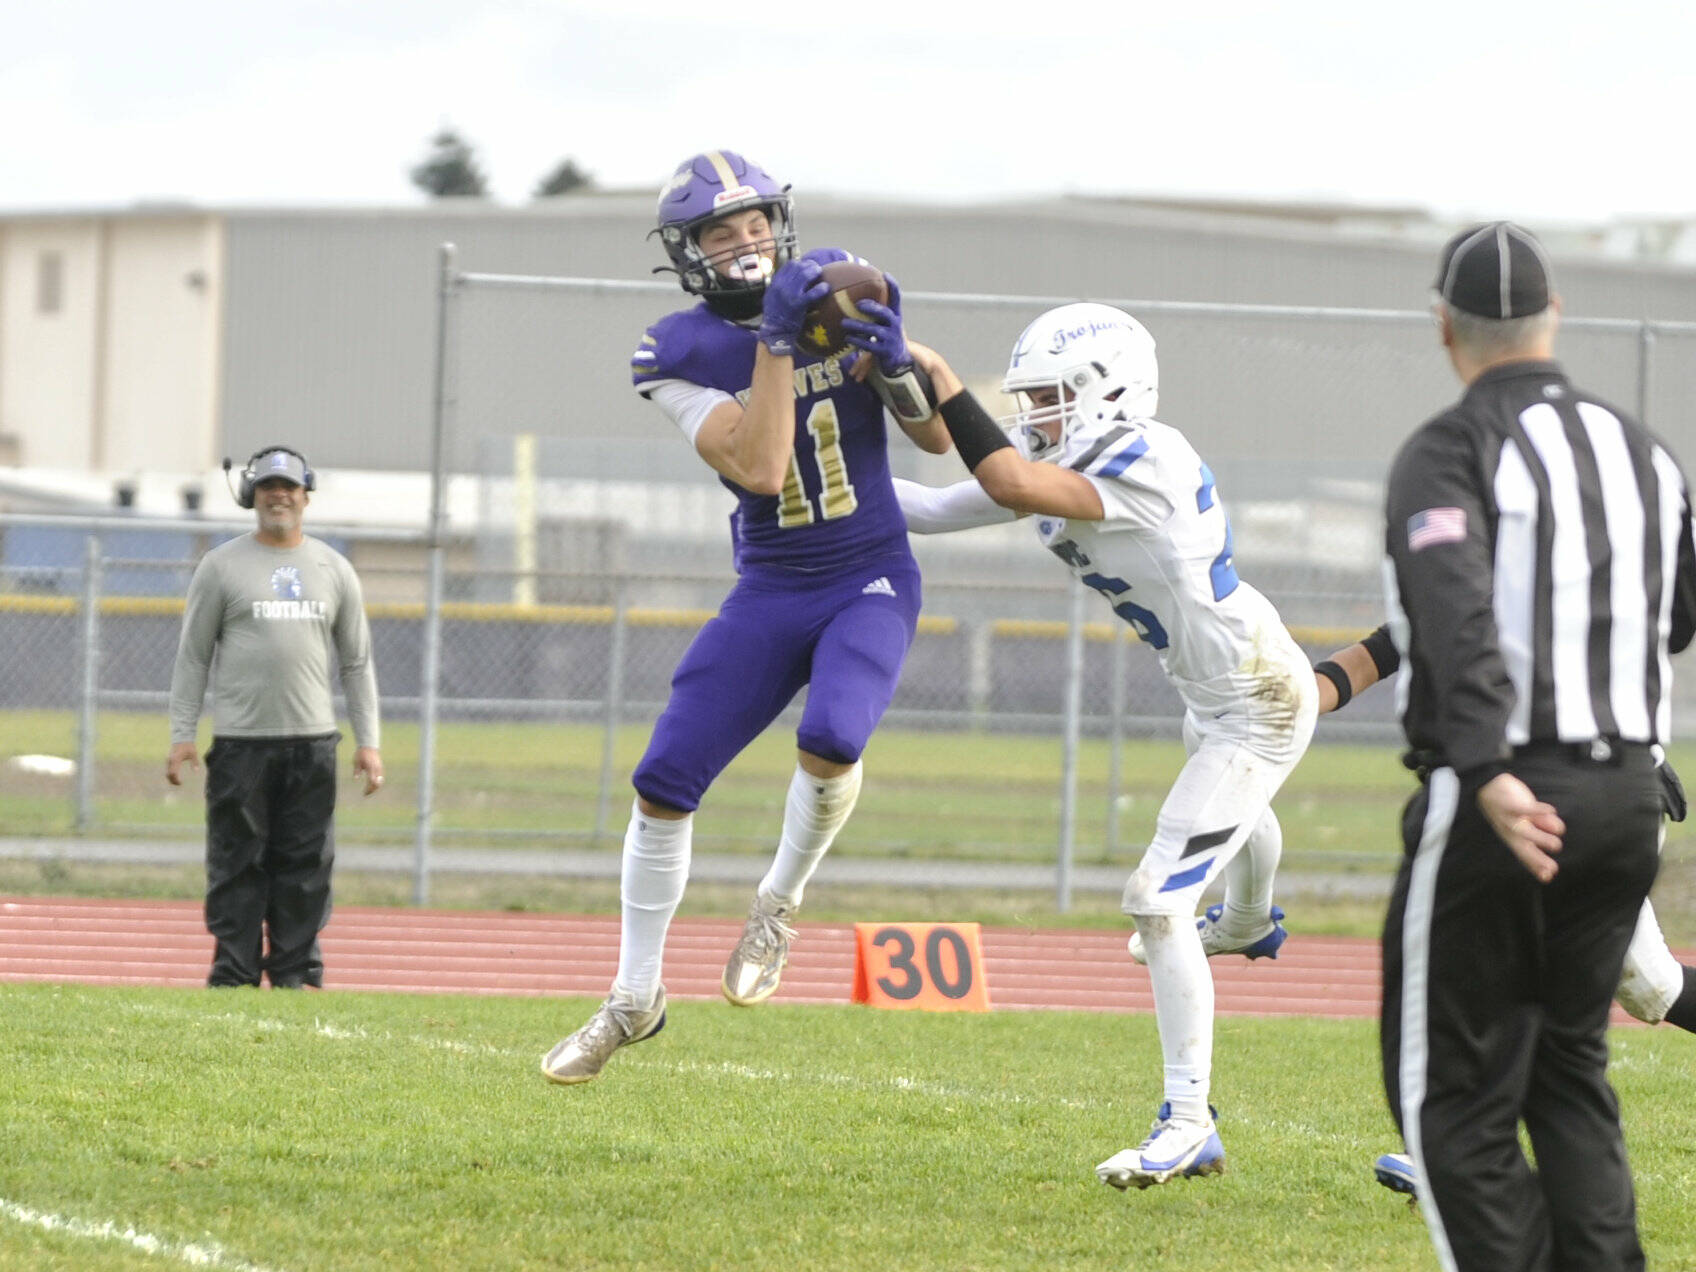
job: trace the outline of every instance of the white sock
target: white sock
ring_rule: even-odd
[[[618,968],[613,987],[614,996],[634,1002],[640,1010],[651,1008],[659,986],[665,940],[669,924],[685,892],[691,856],[693,814],[678,820],[665,820],[643,814],[639,802],[634,806],[624,842],[621,877],[622,924]]]
[[[1146,953],[1164,1062],[1164,1099],[1171,1104],[1171,1119],[1200,1124],[1210,1120],[1208,1109],[1213,1031],[1214,989],[1207,960],[1192,920],[1185,916],[1134,916]]]
[[[1242,847],[1227,864],[1224,871],[1225,883],[1224,907],[1220,926],[1227,931],[1248,935],[1258,933],[1269,921],[1276,871],[1281,858],[1283,843],[1281,826],[1269,807],[1262,815]]]
[[[854,808],[861,787],[862,765],[858,762],[847,772],[835,778],[814,777],[797,765],[788,793],[780,843],[770,868],[758,887],[759,892],[795,909],[802,903],[805,886]]]

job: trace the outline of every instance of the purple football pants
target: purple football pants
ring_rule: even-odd
[[[821,578],[750,567],[742,575],[718,613],[698,633],[673,674],[671,696],[632,779],[636,792],[651,803],[692,812],[717,775],[784,710],[802,686],[810,686],[796,737],[799,749],[844,765],[857,761],[894,693],[915,629],[922,596],[918,568],[909,556],[879,557],[850,571]]]

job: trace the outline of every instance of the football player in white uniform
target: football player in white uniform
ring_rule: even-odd
[[[1114,1154],[1095,1168],[1100,1179],[1120,1189],[1221,1172],[1225,1158],[1209,1103],[1214,994],[1207,958],[1219,954],[1274,956],[1286,936],[1271,894],[1283,841],[1269,802],[1308,747],[1316,716],[1317,692],[1311,666],[1269,601],[1236,574],[1230,527],[1210,470],[1181,432],[1156,420],[1157,366],[1153,339],[1133,317],[1109,306],[1081,302],[1051,310],[1030,323],[1015,345],[1002,389],[1021,396],[1017,448],[934,351],[910,346],[933,382],[942,415],[974,479],[941,489],[895,481],[910,531],[931,534],[1034,515],[1038,537],[1152,646],[1186,706],[1183,730],[1188,759],[1159,812],[1155,836],[1124,890],[1123,909],[1136,923],[1130,954],[1149,968],[1164,1061],[1164,1098],[1151,1131],[1140,1145]],[[1224,903],[1194,917],[1204,889],[1223,873]]]

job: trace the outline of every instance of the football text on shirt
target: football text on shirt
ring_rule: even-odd
[[[327,619],[328,615],[327,601],[275,600],[275,601],[252,601],[252,616],[257,619],[315,621]]]

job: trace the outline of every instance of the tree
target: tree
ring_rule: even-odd
[[[533,194],[533,198],[547,198],[592,189],[594,185],[594,177],[578,166],[574,159],[566,158],[557,165],[550,174],[539,182]]]
[[[431,140],[429,154],[409,171],[412,183],[434,198],[465,197],[487,197],[486,180],[477,162],[473,148],[453,128],[444,126]]]

